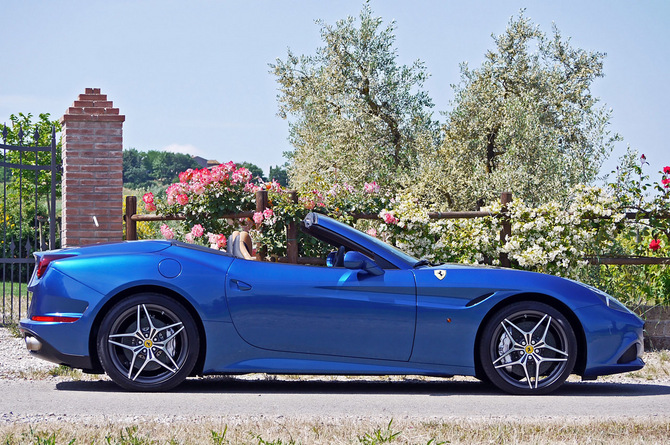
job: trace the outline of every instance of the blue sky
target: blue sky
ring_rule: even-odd
[[[287,47],[297,54],[312,54],[321,43],[316,18],[332,23],[349,15],[358,16],[363,1],[267,0],[244,1],[100,0],[6,0],[2,6],[0,81],[0,122],[7,122],[13,112],[48,113],[58,118],[87,87],[100,87],[127,118],[124,127],[124,148],[183,151],[223,162],[230,160],[254,162],[267,173],[269,166],[284,163],[282,153],[290,148],[287,122],[277,117],[277,85],[267,66],[277,58],[286,58]],[[396,20],[396,44],[401,64],[421,59],[432,76],[425,85],[435,102],[435,115],[451,109],[452,85],[459,81],[459,63],[467,61],[472,68],[480,65],[486,50],[493,47],[491,33],[500,34],[511,17],[526,7],[526,15],[549,34],[553,21],[574,46],[607,53],[604,78],[597,80],[592,90],[613,112],[611,129],[625,138],[602,170],[610,171],[628,144],[647,156],[652,175],[670,162],[666,132],[670,114],[669,62],[670,34],[670,1],[483,1],[371,0],[372,10],[387,23]]]

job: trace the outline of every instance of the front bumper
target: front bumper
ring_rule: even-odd
[[[644,347],[643,337],[644,321],[634,314],[615,310],[603,305],[597,305],[579,309],[575,312],[584,325],[584,333],[586,341],[587,355],[586,366],[582,375],[586,378],[591,378],[604,375],[635,371],[641,369],[645,364],[642,358]]]

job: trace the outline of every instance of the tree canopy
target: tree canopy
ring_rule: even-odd
[[[439,182],[431,184],[433,199],[452,208],[472,208],[479,197],[489,200],[500,195],[501,191],[509,191],[529,204],[537,205],[550,200],[565,200],[573,185],[593,182],[618,136],[609,132],[610,111],[599,105],[599,100],[591,94],[593,80],[603,76],[603,61],[605,54],[572,47],[555,26],[549,38],[521,12],[518,18],[512,18],[502,35],[492,37],[496,46],[486,53],[484,62],[478,69],[470,69],[467,64],[461,64],[461,82],[455,86],[454,109],[448,113],[443,142],[439,149],[423,160],[422,170]]]
[[[286,60],[277,59],[275,65],[270,65],[279,83],[279,115],[289,119],[290,139],[296,150],[288,154],[291,186],[299,188],[317,176],[325,182],[344,182],[361,187],[365,181],[374,181],[394,185],[415,163],[420,146],[426,139],[431,140],[437,135],[437,125],[431,118],[432,100],[422,88],[427,75],[424,64],[418,60],[409,66],[398,64],[393,23],[383,28],[381,18],[373,17],[370,7],[365,5],[358,18],[351,17],[338,21],[334,26],[318,21],[324,46],[317,49],[315,55],[296,56],[289,50]]]
[[[136,189],[146,189],[158,186],[162,187],[168,185],[177,181],[179,173],[190,168],[199,168],[198,163],[190,156],[186,154],[152,150],[145,152],[139,151],[134,148],[123,150],[123,179],[125,187]]]

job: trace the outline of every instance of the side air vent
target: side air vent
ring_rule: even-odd
[[[490,296],[494,294],[494,292],[490,292],[484,294],[469,301],[466,305],[466,307],[470,307],[479,303],[490,297]]]

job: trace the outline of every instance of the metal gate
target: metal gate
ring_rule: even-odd
[[[56,207],[57,183],[61,167],[57,161],[57,148],[55,127],[51,131],[51,142],[49,146],[38,146],[40,135],[36,129],[33,137],[34,145],[23,145],[24,133],[21,128],[18,133],[18,145],[7,145],[8,127],[3,124],[0,165],[0,180],[2,180],[2,215],[0,239],[2,255],[1,262],[2,270],[0,274],[2,298],[2,324],[14,323],[26,315],[29,303],[29,296],[27,286],[34,268],[33,251],[56,249],[59,238],[57,231]]]

